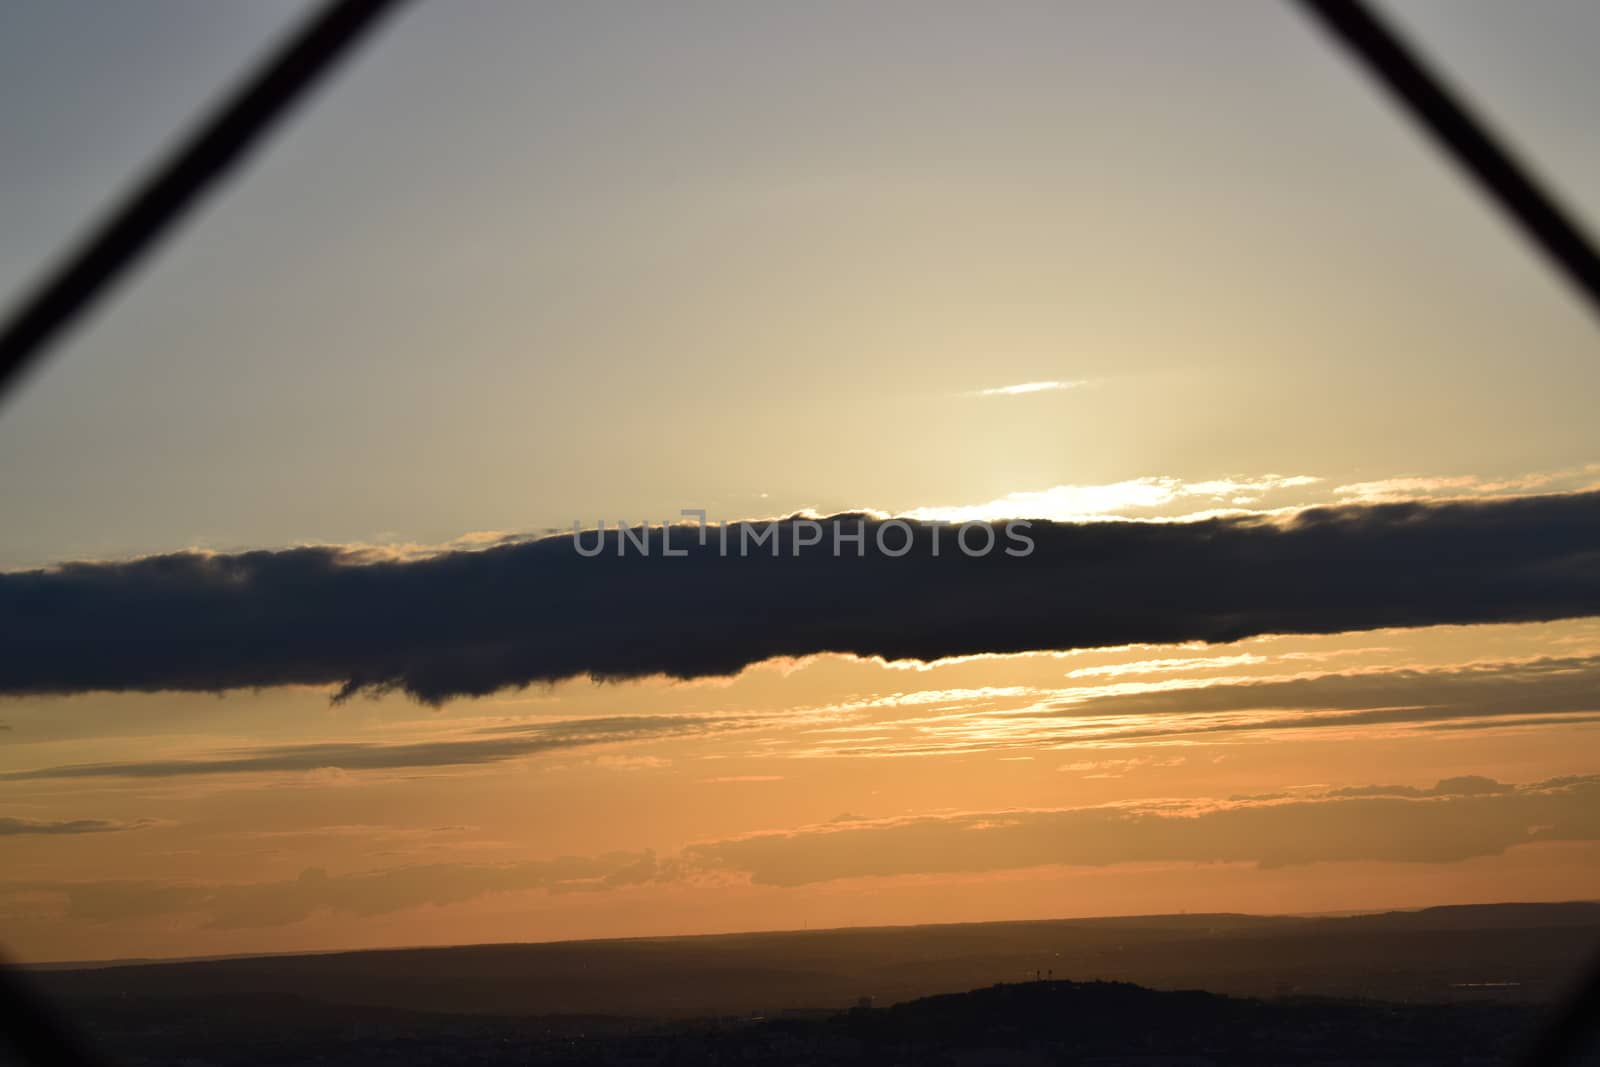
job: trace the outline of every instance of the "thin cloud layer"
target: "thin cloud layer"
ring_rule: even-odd
[[[13,817],[0,817],[0,836],[41,835],[71,835],[128,831],[148,828],[156,823],[152,819],[123,820],[91,819],[57,820],[43,820]]]
[[[909,692],[844,704],[768,713],[615,716],[483,726],[428,740],[401,742],[338,741],[236,748],[204,756],[48,766],[0,773],[0,782],[51,779],[169,779],[201,775],[422,770],[491,764],[574,748],[721,735],[762,727],[762,750],[768,755],[886,756],[1199,739],[1245,734],[1277,736],[1291,731],[1385,727],[1466,729],[1585,722],[1600,719],[1600,655],[1486,663],[1435,669],[1398,668],[1244,681],[1197,682],[1099,694],[1093,689],[1037,690],[1022,686]],[[662,765],[659,756],[599,756],[598,765],[624,769]],[[711,781],[776,780],[773,775],[707,779]],[[1138,767],[1154,762],[1147,758],[1108,762]],[[1063,769],[1106,770],[1085,764]]]
[[[1591,464],[1559,470],[1529,473],[1510,477],[1488,478],[1472,475],[1440,476],[1408,476],[1338,485],[1333,492],[1338,499],[1353,502],[1374,502],[1426,498],[1472,496],[1503,496],[1556,491],[1583,491],[1593,489],[1600,474],[1600,464]]]
[[[215,884],[108,881],[18,887],[25,892],[51,892],[65,895],[70,917],[91,922],[110,922],[159,915],[198,913],[209,916],[205,925],[213,930],[280,926],[303,920],[319,912],[356,916],[378,915],[428,905],[441,907],[494,893],[539,890],[562,892],[616,888],[648,878],[654,870],[653,855],[644,852],[564,858],[499,865],[431,864],[336,875],[319,868],[307,868],[295,879],[257,883]]]
[[[1600,840],[1600,777],[1561,779],[1520,788],[1470,776],[1442,782],[1429,791],[1387,786],[1289,798],[1250,798],[1237,801],[990,812],[827,824],[797,831],[758,834],[689,847],[682,858],[687,866],[743,872],[758,884],[788,887],[853,877],[971,873],[1049,865],[1101,866],[1134,862],[1252,863],[1264,867],[1343,861],[1445,863],[1499,854],[1518,844]]]
[[[1600,656],[1578,656],[1429,669],[1395,668],[1282,679],[1164,687],[1141,692],[1115,693],[1062,702],[1055,714],[1077,718],[1096,715],[1158,715],[1291,710],[1310,712],[1335,711],[1393,713],[1395,721],[1510,716],[1600,711]]]
[[[1495,855],[1524,844],[1600,841],[1600,776],[1573,777],[1520,786],[1468,775],[1430,787],[1374,786],[1237,798],[1042,810],[1004,810],[875,820],[849,816],[801,829],[755,833],[692,845],[661,858],[649,849],[505,864],[462,863],[414,865],[339,874],[309,867],[296,878],[252,883],[210,883],[118,880],[0,883],[0,915],[38,906],[40,895],[61,898],[71,919],[103,924],[185,914],[212,929],[283,926],[321,914],[372,916],[425,906],[446,907],[495,893],[616,891],[651,885],[720,885],[732,878],[778,889],[868,877],[963,875],[1054,865],[1102,867],[1130,863],[1246,863],[1268,868],[1331,862],[1449,863]]]
[[[576,551],[599,544],[593,532],[408,560],[380,559],[335,547],[220,555],[190,553],[0,574],[0,695],[65,694],[89,691],[218,690],[296,684],[339,686],[342,694],[398,689],[429,703],[584,675],[599,679],[726,676],[762,660],[833,652],[907,660],[1146,643],[1223,642],[1266,633],[1318,633],[1450,623],[1523,622],[1600,614],[1600,492],[1510,499],[1317,508],[1286,517],[1236,516],[1181,523],[1032,523],[1028,555],[997,529],[994,550],[972,557],[959,550],[956,531],[929,522],[842,515],[822,521],[821,543],[809,545],[810,519],[779,522],[774,540],[746,548],[759,523],[712,527],[702,545],[693,526],[672,527],[673,558],[662,558],[663,527],[634,530],[651,545],[648,557],[612,527],[594,559]],[[861,533],[836,556],[829,542]]]
[[[707,716],[627,716],[481,728],[473,736],[405,743],[338,742],[266,746],[228,751],[211,757],[63,765],[0,774],[0,782],[45,779],[80,779],[103,778],[162,779],[217,774],[305,772],[334,768],[349,771],[420,769],[496,763],[552,751],[625,741],[669,738],[729,728],[744,720]]]

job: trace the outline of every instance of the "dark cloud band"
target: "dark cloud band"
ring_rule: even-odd
[[[878,547],[879,521],[840,515],[822,522],[864,536],[835,555],[803,521],[787,521],[748,555],[720,552],[716,527],[703,547],[689,526],[673,530],[673,558],[662,558],[658,528],[649,557],[611,530],[599,555],[586,559],[570,535],[397,562],[333,547],[226,555],[182,554],[0,574],[0,694],[62,694],[98,690],[214,690],[294,684],[339,685],[343,693],[398,688],[428,703],[583,675],[607,680],[661,674],[683,678],[729,674],[767,658],[834,652],[908,659],[1196,640],[1222,642],[1264,633],[1315,633],[1448,623],[1533,621],[1600,614],[1600,492],[1497,500],[1312,509],[1285,521],[1246,516],[1179,523],[1032,523],[1032,553],[1018,557],[1001,529],[995,551],[966,556],[949,530],[936,557],[929,523],[911,523],[913,550],[899,556],[904,534],[892,529]],[[729,527],[729,546],[741,546],[750,523]],[[586,552],[598,544],[591,531],[580,541]]]

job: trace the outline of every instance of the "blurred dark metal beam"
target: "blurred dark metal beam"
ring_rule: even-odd
[[[1600,317],[1600,254],[1576,221],[1494,135],[1408,43],[1361,0],[1299,0],[1301,7],[1362,62],[1370,75],[1382,83],[1467,176],[1476,182],[1585,297],[1592,311]]]
[[[402,0],[333,0],[313,15],[99,224],[19,304],[0,332],[0,398],[19,381],[23,372],[78,320],[184,216],[212,186],[227,175],[290,109]]]
[[[1591,239],[1524,165],[1491,134],[1486,123],[1476,117],[1393,28],[1385,24],[1362,0],[1297,0],[1308,13],[1362,62],[1370,75],[1387,86],[1396,102],[1408,111],[1463,172],[1473,180],[1547,257],[1587,301],[1591,311],[1600,317],[1600,258]],[[1596,1019],[1600,1017],[1600,960],[1592,968],[1525,1061],[1532,1067],[1587,1063],[1596,1051]]]

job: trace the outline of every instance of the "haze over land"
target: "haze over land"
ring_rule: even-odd
[[[990,1062],[1025,1064],[1167,1053],[1223,1062],[1401,1061],[1410,1063],[1511,1062],[1531,1045],[1600,939],[1600,903],[1463,907],[1336,918],[1187,915],[410,950],[38,971],[33,976],[75,1025],[130,1064],[192,1058],[208,1063],[265,1064],[336,1053],[344,1062],[674,1062],[674,1056],[707,1063],[717,1055],[773,1062],[962,1062],[963,1050],[989,1049]],[[1201,988],[1255,1000],[1231,1000],[1209,994],[1140,990]]]

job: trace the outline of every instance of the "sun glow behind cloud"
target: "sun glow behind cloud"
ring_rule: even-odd
[[[1322,479],[1310,475],[1268,475],[1189,482],[1173,477],[1147,477],[1097,485],[1061,485],[1042,490],[1014,492],[981,504],[915,508],[903,514],[909,518],[958,522],[999,520],[1009,518],[1032,518],[1066,522],[1143,513],[1178,507],[1210,513],[1220,508],[1243,509],[1259,506],[1267,495],[1317,485]]]

